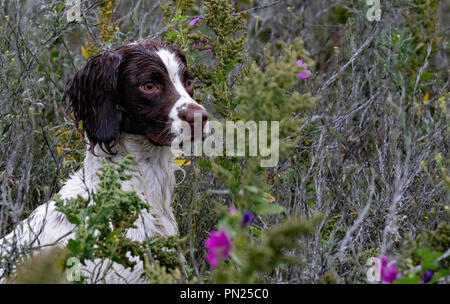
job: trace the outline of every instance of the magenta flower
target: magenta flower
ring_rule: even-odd
[[[298,76],[299,79],[304,79],[310,77],[311,71],[309,70],[305,70],[305,73],[299,73]],[[307,66],[305,62],[304,64],[302,60],[298,60],[297,63],[297,65],[305,69],[307,68]]]
[[[243,216],[242,223],[241,221],[241,226],[243,227],[247,226],[247,225],[252,223],[254,219],[254,215],[249,211],[244,211]]]
[[[210,52],[212,51],[211,46],[209,43],[209,41],[207,38],[207,43],[201,42],[195,43],[191,46],[196,47],[206,47],[208,48],[201,51],[205,52]]]
[[[194,18],[190,23],[191,26],[195,26],[198,22],[200,19],[200,17],[198,16]]]
[[[302,67],[306,69],[307,67],[308,66],[304,63],[303,62],[302,60],[298,60],[297,63],[300,67]]]
[[[308,74],[303,73],[299,73],[298,76],[299,79],[305,79],[311,76]],[[312,73],[308,70],[306,70],[306,73]]]
[[[392,283],[396,278],[398,273],[397,266],[392,262],[388,263],[388,260],[385,254],[381,258],[380,278],[381,282]],[[377,263],[378,261],[379,263],[380,259],[377,259]]]
[[[206,256],[206,258],[213,269],[218,265],[219,260],[222,260],[227,258],[231,250],[232,244],[230,238],[229,238],[225,229],[221,229],[220,233],[212,231],[205,243],[205,247],[210,250],[209,251]]]
[[[232,214],[236,213],[237,211],[236,207],[233,205],[232,204],[229,208],[229,212]]]

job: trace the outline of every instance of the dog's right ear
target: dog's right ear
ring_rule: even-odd
[[[77,72],[68,82],[65,89],[64,98],[69,98],[70,105],[77,122],[82,121],[84,130],[93,148],[97,143],[102,150],[109,154],[114,154],[111,150],[112,145],[117,141],[120,135],[120,125],[122,117],[117,89],[118,75],[118,70],[122,59],[122,55],[115,51],[106,51],[90,59],[84,68]]]

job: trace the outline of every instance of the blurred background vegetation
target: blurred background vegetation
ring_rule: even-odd
[[[269,53],[279,59],[299,36],[303,40],[300,53],[313,74],[288,86],[289,94],[311,97],[307,106],[292,109],[297,119],[293,139],[277,167],[248,174],[239,160],[219,160],[219,165],[234,174],[234,183],[249,182],[257,175],[260,189],[270,193],[270,202],[285,207],[282,214],[256,216],[249,237],[256,239],[285,219],[298,218],[313,219],[318,229],[300,238],[301,248],[292,248],[284,253],[301,259],[303,263],[277,264],[258,278],[263,282],[316,283],[366,283],[367,259],[385,253],[395,260],[403,272],[419,278],[424,274],[416,269],[425,263],[425,248],[437,253],[432,259],[440,259],[438,268],[448,268],[449,230],[449,111],[449,38],[450,2],[434,0],[381,0],[381,22],[369,22],[366,16],[369,7],[366,1],[243,0],[239,1],[162,1],[146,0],[82,1],[82,22],[67,22],[65,0],[0,0],[0,235],[4,235],[35,208],[53,196],[72,172],[82,166],[84,143],[62,98],[66,81],[93,55],[142,38],[159,39],[179,44],[188,54],[188,61],[198,78],[196,96],[216,119],[245,119],[246,110],[264,105],[234,101],[247,98],[245,89],[235,90],[246,76],[251,77],[270,65]],[[205,261],[204,241],[221,219],[222,209],[237,201],[232,196],[233,182],[220,176],[207,160],[194,158],[183,164],[187,176],[179,175],[174,204],[181,236],[186,236],[189,250],[185,257],[194,277],[207,281],[210,266]],[[224,23],[227,19],[209,17],[211,5],[228,2],[231,16],[240,18],[240,24]],[[212,53],[196,49],[186,41],[204,41],[211,37]],[[255,87],[255,96],[268,96],[262,87]],[[202,16],[195,29],[188,24],[196,16]]]

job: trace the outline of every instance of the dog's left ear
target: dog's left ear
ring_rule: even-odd
[[[117,91],[118,73],[119,67],[122,60],[122,55],[115,51],[106,51],[90,59],[84,68],[79,71],[68,81],[65,91],[64,98],[68,98],[76,120],[83,122],[83,128],[92,146],[99,144],[102,150],[109,154],[114,154],[110,149],[118,139],[120,135],[120,125],[122,117],[122,112],[120,108],[119,96]]]

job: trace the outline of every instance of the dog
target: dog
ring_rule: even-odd
[[[77,122],[82,122],[83,129],[88,141],[87,151],[82,168],[71,176],[59,192],[61,199],[75,198],[79,195],[88,199],[88,193],[95,190],[99,182],[97,173],[102,166],[104,159],[113,163],[119,161],[129,154],[134,155],[132,176],[131,180],[121,182],[121,188],[126,191],[135,191],[140,198],[150,206],[149,211],[143,210],[134,224],[137,228],[132,228],[127,231],[127,237],[134,241],[142,241],[154,236],[170,236],[179,233],[171,205],[173,192],[175,186],[174,163],[170,145],[177,136],[190,136],[192,141],[195,135],[182,133],[182,123],[194,126],[194,117],[200,117],[203,136],[208,135],[208,121],[206,109],[193,99],[194,74],[187,67],[185,55],[176,46],[157,41],[143,40],[122,46],[112,51],[106,51],[90,59],[84,68],[78,71],[67,83],[64,97],[68,100]],[[57,212],[54,201],[49,201],[32,212],[28,219],[22,222],[0,241],[0,256],[11,254],[18,248],[44,249],[54,246],[65,246],[70,238],[74,237],[74,225],[69,222],[64,214]],[[91,283],[137,283],[142,281],[143,265],[135,259],[138,263],[132,272],[115,263],[97,269],[96,263],[88,262],[86,271],[92,273],[95,269],[99,273],[108,267],[107,275],[97,278],[89,278]]]

